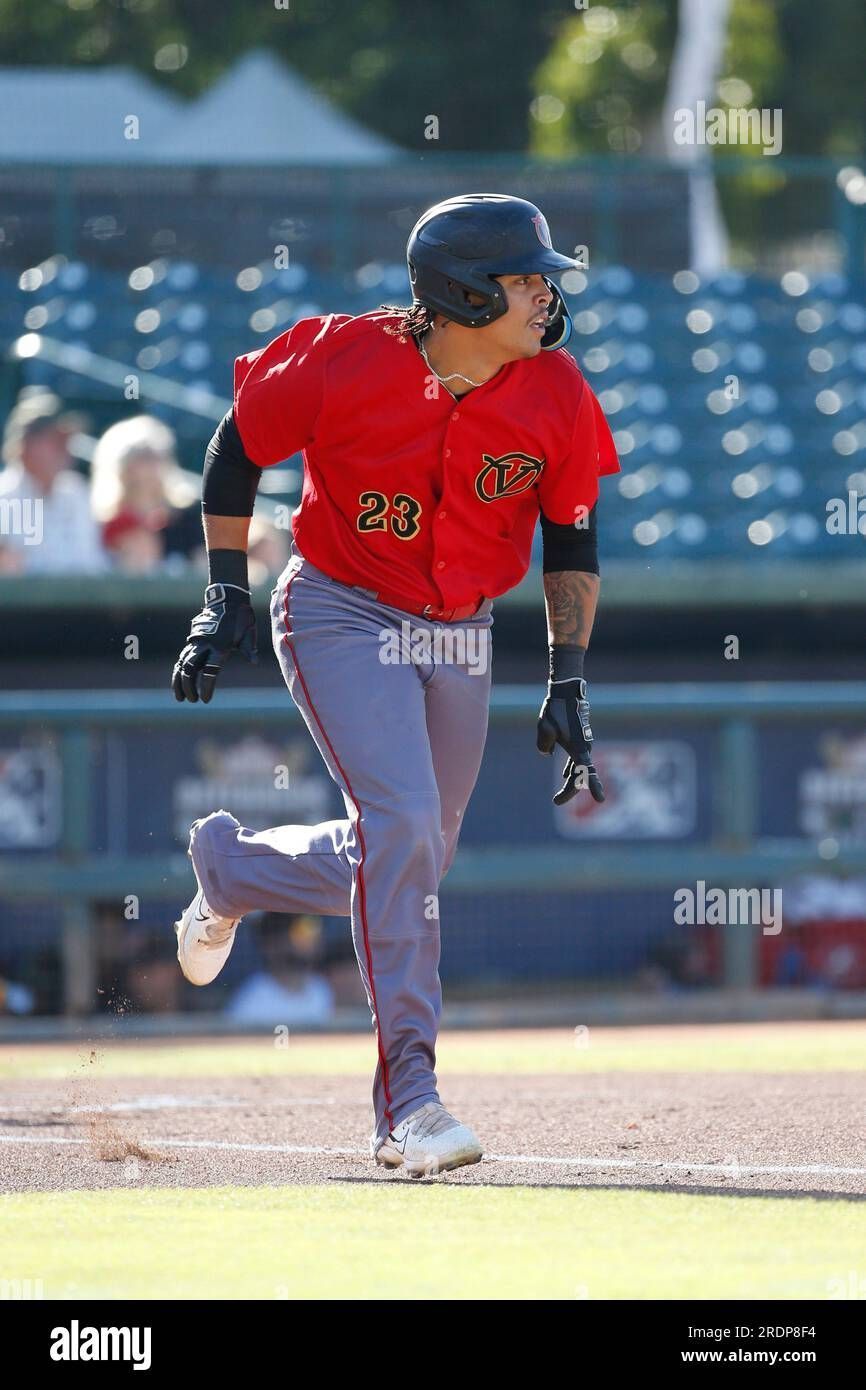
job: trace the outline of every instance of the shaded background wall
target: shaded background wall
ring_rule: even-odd
[[[858,506],[866,491],[866,360],[863,10],[843,0],[823,6],[820,26],[805,1],[589,5],[464,3],[422,7],[293,3],[288,9],[133,0],[31,10],[0,1],[0,410],[7,420],[23,390],[52,390],[80,419],[68,441],[70,469],[90,488],[96,443],[111,424],[146,410],[175,431],[177,461],[194,491],[206,443],[231,394],[231,361],[309,314],[362,311],[409,297],[403,255],[408,230],[423,207],[462,188],[515,192],[543,205],[557,245],[582,248],[586,267],[562,282],[577,327],[571,347],[611,419],[624,469],[601,503],[603,599],[590,659],[599,752],[612,793],[605,808],[564,821],[549,804],[555,771],[534,754],[534,714],[547,670],[538,550],[527,582],[497,603],[494,716],[487,756],[445,903],[443,974],[471,997],[610,985],[659,993],[749,984],[855,994],[866,985],[864,694],[862,546]],[[153,1010],[222,1006],[272,952],[267,931],[250,933],[216,999],[186,996],[172,970],[170,921],[185,893],[184,822],[234,797],[251,825],[337,814],[341,810],[266,656],[260,669],[231,671],[225,684],[249,697],[237,721],[171,727],[167,675],[202,589],[200,554],[168,555],[158,525],[137,560],[101,536],[98,571],[40,573],[0,535],[0,977],[7,1011]],[[790,919],[778,939],[755,931],[746,942],[672,921],[674,888],[712,880],[786,890]],[[298,982],[317,972],[332,978],[337,1007],[359,1004],[344,922],[287,923],[278,968]],[[780,145],[676,143],[673,113],[682,91],[720,112],[766,112]],[[263,533],[257,600],[263,619],[303,466],[296,457],[269,476],[257,506]],[[141,707],[116,728],[108,716],[126,700]],[[848,508],[845,528],[827,525],[833,499]],[[275,793],[273,768],[287,759],[289,788]]]

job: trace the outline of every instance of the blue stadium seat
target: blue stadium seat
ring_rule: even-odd
[[[866,491],[866,308],[844,276],[830,272],[810,276],[795,270],[771,279],[732,269],[703,279],[685,268],[672,277],[646,275],[611,264],[568,272],[561,283],[576,327],[570,347],[606,410],[621,453],[623,476],[603,487],[604,554],[619,559],[737,555],[741,559],[854,556],[862,537],[830,537],[825,524],[827,498]],[[405,264],[373,261],[358,265],[338,283],[299,258],[280,270],[269,260],[225,270],[163,256],[120,273],[56,256],[21,273],[0,269],[0,345],[5,349],[23,333],[43,334],[92,349],[133,370],[155,372],[187,388],[230,394],[233,358],[266,343],[300,319],[333,311],[360,314],[385,303],[411,302]],[[116,400],[116,390],[30,356],[19,365],[24,382],[51,386],[79,399]],[[191,440],[210,435],[209,421],[172,408],[157,409]]]

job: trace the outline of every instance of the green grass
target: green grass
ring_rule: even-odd
[[[866,1070],[866,1027],[828,1022],[793,1025],[760,1024],[689,1028],[678,1037],[675,1030],[592,1029],[576,1040],[572,1030],[441,1035],[438,1051],[438,1070],[446,1074],[572,1074],[588,1072],[797,1072]],[[261,1039],[221,1040],[184,1044],[123,1041],[0,1049],[0,1078],[37,1079],[99,1077],[185,1078],[262,1075],[368,1075],[376,1062],[372,1033],[368,1036],[290,1037],[287,1046],[276,1046],[272,1035],[264,1032]]]
[[[661,1190],[462,1185],[456,1180],[418,1184],[400,1178],[294,1187],[289,1165],[285,1187],[152,1190],[134,1184],[106,1191],[40,1192],[0,1196],[0,1279],[42,1279],[45,1298],[627,1299],[819,1299],[866,1278],[866,1204],[835,1199],[690,1194]],[[866,1028],[844,1023],[593,1030],[577,1047],[572,1030],[442,1035],[439,1052],[439,1074],[562,1074],[586,1072],[850,1071],[866,1069]],[[292,1037],[285,1048],[264,1033],[260,1039],[43,1045],[0,1048],[0,1078],[138,1077],[159,1080],[232,1076],[369,1075],[375,1058],[373,1036]]]
[[[851,1270],[864,1274],[866,1206],[835,1200],[747,1198],[617,1190],[507,1188],[420,1184],[399,1178],[370,1185],[41,1193],[0,1197],[3,1278],[42,1279],[45,1298],[221,1298],[604,1299],[637,1298],[826,1299],[835,1279],[845,1283]]]

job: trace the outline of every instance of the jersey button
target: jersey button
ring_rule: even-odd
[[[438,514],[438,518],[444,520],[447,516],[447,511],[440,511]]]
[[[452,412],[451,421],[458,421],[460,417],[459,411]]]
[[[451,456],[451,452],[452,452],[450,448],[446,448],[444,451],[444,457],[447,458]]]
[[[436,566],[437,570],[441,570],[445,568],[445,562],[440,560]]]

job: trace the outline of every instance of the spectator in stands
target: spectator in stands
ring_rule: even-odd
[[[302,914],[265,913],[256,924],[256,938],[262,961],[262,968],[248,976],[230,999],[225,1013],[237,1023],[297,1026],[324,1023],[331,1018],[334,1005],[333,991],[323,973],[323,933],[320,919]]]
[[[126,966],[122,987],[111,992],[106,1001],[108,1010],[117,1016],[132,1012],[155,1013],[178,1013],[183,1006],[183,992],[171,978],[172,967],[177,965],[171,949],[166,950],[165,934],[161,931],[149,931],[136,943]],[[173,972],[176,978],[178,973],[175,967]]]
[[[91,514],[88,483],[72,466],[68,446],[69,437],[82,423],[65,411],[59,397],[42,388],[23,389],[5,424],[2,449],[5,466],[0,474],[0,574],[65,574],[99,572],[106,568],[100,537]]]
[[[115,568],[125,573],[141,575],[153,572],[161,568],[165,557],[162,531],[131,512],[123,511],[104,525],[102,534],[104,545]]]
[[[249,567],[248,574],[252,584],[264,584],[269,578],[278,576],[289,561],[289,546],[288,533],[277,529],[273,524],[261,517],[253,517],[250,525],[248,553]]]
[[[103,542],[117,568],[132,573],[150,573],[162,567],[177,568],[189,561],[205,561],[199,500],[199,480],[178,467],[175,436],[171,428],[153,416],[143,414],[113,424],[98,441],[93,459],[93,511],[102,528]]]
[[[0,1014],[6,1014],[25,1015],[33,1012],[35,1007],[35,996],[33,992],[28,986],[0,977]]]
[[[716,982],[712,957],[708,945],[711,940],[712,927],[698,932],[693,927],[684,933],[680,927],[664,933],[649,949],[646,963],[637,973],[636,982],[640,988],[651,990],[707,988]]]
[[[93,511],[102,528],[103,543],[116,568],[128,573],[144,574],[163,569],[178,571],[189,563],[205,568],[206,560],[200,509],[200,477],[182,470],[177,461],[175,433],[158,418],[144,414],[113,424],[99,440],[93,458]],[[249,549],[251,582],[259,584],[280,573],[288,560],[288,539],[263,518],[255,518],[251,524]]]

